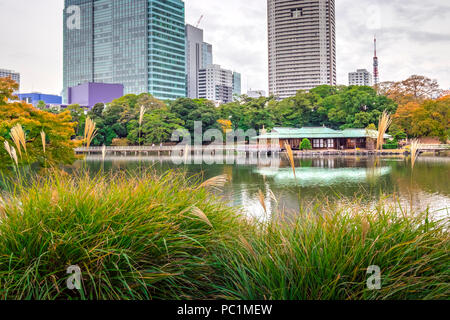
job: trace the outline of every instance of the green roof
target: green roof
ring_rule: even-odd
[[[272,130],[272,132],[255,137],[252,139],[302,139],[307,138],[314,139],[347,138],[368,138],[368,137],[376,139],[378,134],[376,130],[356,129],[335,130],[325,127],[313,127],[293,128],[277,127]],[[393,138],[390,135],[385,135],[385,139]]]
[[[367,137],[375,139],[377,139],[378,135],[378,131],[374,130],[366,129],[346,129],[342,131],[343,135],[343,138],[363,138]],[[385,134],[384,138],[387,139],[391,139],[392,137],[391,135]]]

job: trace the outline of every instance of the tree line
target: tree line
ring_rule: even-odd
[[[48,132],[49,154],[58,159],[58,150],[69,150],[74,144],[68,141],[83,139],[85,121],[88,116],[95,122],[98,132],[91,144],[95,146],[108,145],[149,145],[169,142],[174,131],[181,128],[193,134],[195,121],[202,121],[203,130],[216,129],[227,131],[233,129],[243,129],[270,130],[275,127],[325,126],[336,129],[355,128],[376,128],[380,115],[385,110],[393,116],[393,123],[390,128],[389,133],[396,137],[438,137],[442,142],[446,142],[450,134],[450,95],[440,90],[437,82],[422,76],[413,76],[404,81],[382,83],[376,88],[361,86],[320,86],[309,91],[298,91],[294,97],[280,100],[272,96],[268,97],[252,98],[244,95],[232,102],[216,107],[213,102],[202,99],[181,98],[173,101],[162,101],[146,93],[138,95],[126,95],[107,104],[98,104],[86,113],[79,105],[72,105],[62,112],[57,110],[39,110],[23,102],[8,102],[17,88],[11,79],[0,79],[0,142],[10,140],[9,132],[13,126],[20,122],[24,127],[28,138],[38,149],[40,132],[44,129]],[[69,161],[69,152],[63,152],[62,156]],[[140,111],[143,106],[146,110],[140,120]],[[0,156],[6,156],[2,150]]]
[[[210,100],[182,98],[172,101],[161,101],[146,93],[138,95],[127,95],[107,105],[97,104],[85,115],[82,109],[76,105],[68,107],[77,126],[77,133],[80,137],[84,129],[83,125],[85,117],[89,116],[97,125],[98,133],[92,145],[119,145],[156,144],[170,141],[173,130],[184,129],[193,134],[195,121],[202,121],[203,130],[214,129],[224,130],[241,129],[270,130],[275,127],[327,126],[334,129],[357,128],[376,128],[380,115],[385,110],[395,118],[389,132],[396,136],[422,137],[427,136],[439,137],[443,142],[449,137],[449,99],[440,89],[435,81],[421,76],[413,76],[404,81],[383,83],[377,88],[365,86],[334,86],[322,85],[307,92],[299,90],[294,97],[280,100],[273,96],[267,97],[253,98],[243,95],[234,101],[217,107]],[[140,110],[142,106],[146,109],[141,126],[139,124]]]

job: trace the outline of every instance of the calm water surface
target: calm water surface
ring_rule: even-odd
[[[240,206],[249,214],[256,217],[267,217],[260,201],[260,189],[264,196],[268,214],[294,214],[299,211],[300,204],[305,207],[319,205],[327,205],[338,202],[345,204],[356,198],[365,206],[370,207],[380,203],[380,199],[384,199],[383,203],[388,204],[400,203],[404,210],[428,210],[432,213],[446,218],[450,216],[450,157],[420,157],[412,173],[409,161],[403,158],[336,157],[323,157],[296,159],[296,177],[294,175],[287,158],[244,159],[237,164],[234,158],[222,160],[227,164],[174,164],[170,157],[108,157],[103,164],[100,156],[89,156],[86,160],[87,167],[94,172],[102,169],[106,171],[133,170],[143,167],[151,167],[161,172],[171,169],[184,169],[191,175],[200,174],[206,179],[227,173],[233,180],[226,186],[220,196],[231,205]],[[77,162],[73,167],[80,167],[82,162]],[[200,160],[190,159],[191,163]]]

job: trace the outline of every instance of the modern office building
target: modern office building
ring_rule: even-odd
[[[68,88],[85,83],[118,83],[123,84],[125,94],[137,94],[148,92],[161,99],[174,99],[185,96],[186,92],[185,59],[185,9],[183,0],[65,0],[64,39],[64,96],[66,102],[68,97]],[[80,6],[80,23],[79,27],[70,24],[73,15],[66,9],[73,5]]]
[[[335,0],[268,0],[268,32],[269,66],[269,93],[282,98],[294,96],[299,89],[307,90],[323,84],[336,85],[336,57]]]
[[[13,71],[4,69],[0,69],[0,78],[10,78],[19,84],[19,87],[18,92],[20,89],[20,73]]]
[[[19,100],[24,101],[35,106],[37,106],[39,102],[43,102],[48,105],[58,104],[62,104],[62,97],[57,95],[52,95],[40,93],[21,93],[23,94],[18,94]]]
[[[188,24],[187,24],[185,29],[186,37],[186,69],[187,79],[186,77],[187,92],[186,96],[190,98],[194,99],[199,97],[198,78],[199,70],[207,67],[213,64],[212,45],[204,42],[203,30]]]
[[[242,94],[241,83],[241,74],[237,72],[233,72],[233,96],[236,95],[240,96]]]
[[[208,43],[204,42],[202,44],[202,61],[201,68],[205,68],[208,66],[213,64],[213,54],[212,45]]]
[[[207,99],[215,102],[217,105],[220,104],[232,102],[233,98],[233,72],[229,70],[222,69],[219,65],[211,65],[199,71],[199,98]]]
[[[366,86],[371,86],[373,85],[372,78],[372,74],[365,69],[359,69],[355,72],[353,72],[349,73],[349,85]]]
[[[124,86],[121,84],[92,83],[91,83],[86,83],[81,85],[73,87],[68,88],[68,105],[76,104],[87,107],[92,108],[95,104],[100,103],[109,103],[118,98],[122,97],[124,94]]]

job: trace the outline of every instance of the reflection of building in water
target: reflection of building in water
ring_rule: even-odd
[[[312,160],[313,162],[313,167],[328,168],[335,168],[336,158],[316,158]]]

